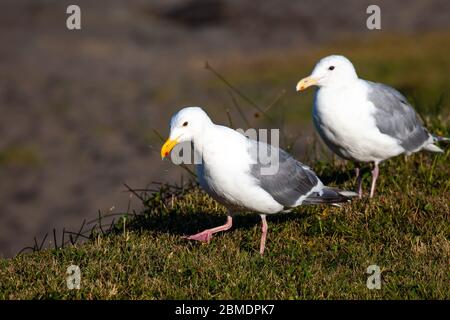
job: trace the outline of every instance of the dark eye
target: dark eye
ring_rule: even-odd
[[[331,66],[327,69],[332,70],[334,70],[335,67],[333,66]]]
[[[184,128],[185,127],[189,124],[188,123],[187,121],[183,123]]]

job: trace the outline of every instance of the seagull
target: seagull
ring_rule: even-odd
[[[409,155],[421,150],[436,152],[444,151],[433,143],[440,141],[446,141],[450,139],[430,134],[419,117],[405,97],[395,89],[384,84],[371,82],[359,78],[352,63],[346,57],[339,55],[331,55],[320,60],[313,70],[311,75],[299,81],[296,87],[296,91],[302,91],[311,86],[318,86],[313,103],[313,120],[317,131],[327,146],[340,157],[355,162],[356,170],[357,192],[362,198],[362,176],[359,164],[373,162],[372,179],[370,197],[374,197],[379,170],[379,164],[383,161],[401,154]]]
[[[161,149],[161,155],[162,159],[168,156],[176,145],[182,142],[192,142],[195,153],[201,161],[195,164],[199,184],[211,197],[226,207],[228,211],[227,222],[223,225],[186,237],[188,239],[209,242],[213,234],[232,228],[233,214],[240,211],[249,211],[259,213],[262,223],[262,233],[260,245],[260,255],[264,253],[266,239],[268,227],[265,215],[288,211],[303,204],[334,204],[346,202],[352,197],[358,195],[353,192],[343,191],[325,186],[310,168],[296,160],[289,154],[283,150],[261,141],[250,139],[240,132],[224,126],[214,124],[205,111],[199,107],[184,107],[172,117],[170,125],[170,136]],[[263,160],[263,155],[270,155]]]

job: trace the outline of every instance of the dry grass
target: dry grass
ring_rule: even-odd
[[[209,246],[183,240],[181,236],[223,223],[225,219],[224,209],[195,187],[173,194],[171,188],[145,195],[141,215],[122,218],[110,234],[95,233],[86,243],[64,248],[19,255],[11,260],[0,260],[0,298],[5,299],[95,299],[382,299],[449,299],[450,226],[449,212],[450,186],[449,147],[444,154],[418,153],[407,159],[399,157],[383,164],[376,198],[357,200],[340,208],[321,206],[302,207],[293,212],[268,217],[269,230],[266,254],[262,259],[258,252],[260,233],[259,217],[250,213],[237,216],[232,230],[214,237]],[[448,136],[448,75],[449,36],[421,37],[419,47],[413,40],[391,39],[368,43],[341,45],[342,52],[361,66],[360,74],[366,78],[397,86],[411,99],[433,132]],[[255,101],[270,101],[289,85],[293,86],[301,77],[308,74],[316,57],[331,53],[327,48],[300,61],[298,57],[282,57],[276,69],[272,60],[263,60],[251,73],[247,67],[241,70],[227,68],[227,78]],[[325,183],[343,188],[353,189],[353,173],[351,163],[308,161]],[[300,119],[309,119],[310,94],[299,97],[287,94],[283,99],[287,127],[293,128]],[[66,268],[73,263],[81,267],[81,290],[68,291],[66,284]],[[382,273],[382,290],[368,290],[366,268],[373,264],[380,266]],[[282,124],[279,108],[271,111]],[[369,184],[369,171],[364,177],[366,190]],[[224,85],[213,80],[209,85],[215,87]]]
[[[225,210],[196,187],[187,189],[175,197],[168,188],[147,196],[143,214],[120,221],[111,235],[94,235],[87,243],[67,248],[20,255],[11,260],[0,260],[0,298],[7,299],[54,298],[61,299],[116,299],[120,298],[141,299],[421,299],[449,299],[450,226],[449,221],[449,151],[444,155],[416,154],[406,161],[400,157],[383,165],[378,196],[374,199],[364,199],[338,208],[323,206],[300,207],[294,212],[269,217],[269,232],[266,255],[262,258],[258,252],[260,232],[259,216],[250,214],[237,216],[232,230],[214,237],[208,246],[184,240],[180,237],[223,222]],[[353,183],[351,168],[318,162],[314,167],[328,184],[351,188]],[[382,290],[369,290],[366,286],[366,268],[373,263],[381,267],[382,273]],[[82,275],[81,290],[69,291],[66,286],[66,268],[72,264],[80,266]]]

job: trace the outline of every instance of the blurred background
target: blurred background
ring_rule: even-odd
[[[0,257],[9,257],[56,228],[59,237],[62,228],[77,230],[83,220],[97,217],[99,212],[125,212],[129,205],[139,211],[140,202],[130,200],[124,182],[134,188],[146,188],[152,181],[176,183],[190,176],[182,169],[159,157],[161,141],[156,132],[167,138],[170,116],[185,105],[201,105],[216,122],[237,128],[258,127],[282,127],[286,134],[282,143],[304,162],[315,140],[311,123],[312,90],[298,95],[294,89],[297,81],[309,74],[319,58],[333,53],[344,54],[353,61],[361,77],[395,86],[405,94],[424,117],[442,117],[449,114],[450,46],[450,2],[446,0],[371,1],[351,0],[340,1],[254,0],[133,0],[126,1],[2,0],[0,6]],[[66,28],[66,7],[75,3],[81,7],[81,30],[71,31]],[[381,7],[381,30],[368,30],[366,9],[372,3]],[[247,98],[241,96],[217,76],[223,77]],[[253,104],[270,114],[271,120],[264,118]],[[211,68],[204,68],[207,61]]]

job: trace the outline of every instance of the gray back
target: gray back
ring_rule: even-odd
[[[375,115],[376,125],[381,132],[399,140],[400,145],[408,151],[415,151],[425,143],[429,139],[430,135],[426,128],[422,125],[422,121],[403,95],[393,88],[383,84],[370,82],[368,80],[370,88],[368,99],[375,105],[376,109]]]
[[[261,174],[261,168],[264,166],[259,161],[251,166],[251,173],[257,180],[261,188],[262,188],[267,192],[279,203],[287,207],[292,207],[300,197],[306,194],[319,183],[319,179],[312,170],[295,159],[289,154],[283,150],[266,144],[262,142],[257,142],[253,140],[250,140],[252,149],[257,147],[266,149],[270,148],[271,152],[278,152],[279,156],[279,169],[276,174],[270,175],[265,175]],[[253,155],[258,153],[252,152]]]

